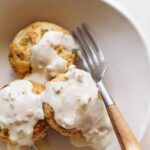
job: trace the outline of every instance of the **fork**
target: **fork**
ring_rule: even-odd
[[[87,71],[90,72],[93,78],[96,82],[99,89],[109,117],[116,135],[122,149],[123,150],[140,150],[142,149],[140,144],[136,138],[132,131],[128,125],[125,119],[107,90],[102,80],[105,72],[107,68],[107,63],[106,65],[105,59],[102,52],[98,47],[95,42],[94,39],[88,29],[88,27],[86,24],[82,24],[81,26],[76,28],[76,29],[73,33],[73,35],[81,47],[81,49],[76,52],[79,57],[80,58],[82,67]]]

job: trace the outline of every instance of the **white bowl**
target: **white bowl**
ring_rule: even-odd
[[[122,111],[132,129],[141,141],[148,120],[150,101],[149,103],[150,79],[150,72],[147,48],[139,29],[135,23],[122,9],[112,2],[96,0],[32,0],[2,0],[0,3],[0,66],[1,70],[0,81],[0,86],[1,86],[16,78],[8,63],[8,47],[15,34],[22,28],[35,21],[47,21],[59,24],[71,30],[85,21],[92,28],[96,40],[100,48],[102,49],[108,64],[108,69],[104,79],[111,94]],[[67,150],[75,150],[79,149],[70,145],[67,139],[52,131],[50,142],[54,150]],[[119,149],[117,142],[113,142],[110,149]],[[1,147],[0,149],[5,149]]]

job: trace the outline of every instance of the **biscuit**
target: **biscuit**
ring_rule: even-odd
[[[44,120],[39,120],[34,127],[33,135],[32,139],[33,137],[33,141],[35,141],[39,140],[45,136],[48,132],[48,129],[49,127],[46,121]],[[18,144],[14,142],[9,139],[9,130],[6,128],[0,128],[0,140],[1,140],[7,143],[12,144]],[[40,94],[45,88],[44,86],[32,81],[31,82],[33,86],[33,92],[36,94]]]
[[[9,52],[9,61],[11,66],[17,75],[18,77],[22,78],[27,74],[32,72],[31,61],[31,50],[32,46],[39,42],[40,38],[41,39],[45,32],[52,30],[57,31],[63,32],[65,34],[71,34],[67,30],[59,26],[52,23],[42,22],[36,22],[23,29],[17,34],[10,45]],[[71,51],[67,50],[66,48],[61,45],[59,45],[55,47],[54,48],[59,56],[67,60],[68,64],[69,65],[74,63],[75,54]]]
[[[47,121],[50,126],[51,127],[62,134],[62,135],[72,137],[79,138],[83,139],[84,138],[81,132],[82,131],[80,131],[76,129],[66,129],[57,124],[56,120],[55,122],[54,112],[50,105],[46,103],[44,103],[44,109],[45,117]],[[65,74],[61,74],[59,75],[55,78],[52,80],[51,81],[51,82],[60,81],[66,80],[65,79]]]

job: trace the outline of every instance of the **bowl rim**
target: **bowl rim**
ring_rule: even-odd
[[[119,4],[119,3],[112,0],[102,0],[103,3],[107,4],[114,9],[124,17],[126,17],[124,18],[128,20],[126,21],[130,21],[129,22],[133,27],[137,33],[140,38],[140,39],[143,44],[143,45],[145,48],[148,60],[148,64],[150,65],[150,46],[148,38],[141,27],[136,20],[129,12],[126,8]],[[142,141],[145,135],[148,128],[148,127],[150,120],[150,103],[149,101],[148,111],[145,118],[146,118],[143,124],[143,128],[142,128],[138,138],[139,138],[140,141]]]

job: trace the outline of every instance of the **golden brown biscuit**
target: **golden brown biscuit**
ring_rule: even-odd
[[[71,34],[67,30],[59,26],[52,23],[42,22],[35,22],[22,30],[16,35],[10,46],[9,53],[9,61],[13,69],[20,78],[23,78],[26,74],[30,73],[32,69],[31,66],[31,47],[35,44],[41,39],[45,32],[49,31],[50,30],[60,31],[64,33],[65,34]],[[75,55],[74,54],[73,52],[69,51],[62,46],[60,45],[55,47],[54,47],[57,53],[63,58],[68,61],[68,65],[73,64]]]
[[[46,121],[44,120],[39,120],[34,127],[33,137],[33,141],[35,141],[39,140],[45,136],[48,132],[48,129],[49,127]],[[6,128],[0,128],[0,140],[1,140],[7,143],[12,144],[16,144],[16,143],[10,140],[9,137],[9,130]],[[45,88],[44,86],[32,81],[31,82],[33,85],[33,92],[37,94],[40,94]]]
[[[59,131],[62,135],[67,136],[78,138],[84,138],[81,132],[82,131],[80,131],[76,129],[66,129],[57,124],[57,122],[55,120],[54,116],[54,112],[50,105],[46,103],[44,103],[44,111],[46,119],[50,126],[57,131]],[[62,81],[66,80],[65,74],[61,74],[59,75],[54,79],[50,81],[52,82],[58,81]]]

